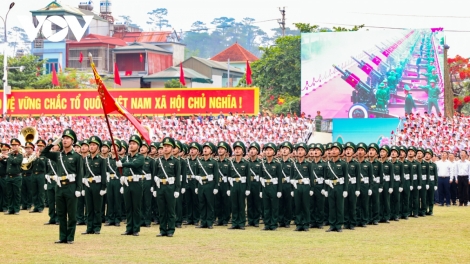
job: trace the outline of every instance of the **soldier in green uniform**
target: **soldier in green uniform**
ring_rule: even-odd
[[[410,87],[406,84],[405,83],[404,89],[406,97],[405,98],[405,114],[411,114],[413,109],[416,111],[417,106],[416,105],[412,96],[410,92]]]
[[[176,200],[176,206],[175,208],[176,220],[175,224],[176,228],[181,228],[182,226],[183,219],[182,214],[182,206],[183,206],[182,202],[183,198],[180,194]],[[173,157],[179,160],[180,164],[184,161],[181,160],[181,155],[183,151],[183,145],[179,140],[175,140],[175,147],[172,152]],[[180,173],[185,173],[185,167],[183,164],[180,169]],[[183,177],[184,176],[180,175],[180,179],[181,187],[184,187],[183,181]]]
[[[144,163],[142,171],[143,176],[142,203],[141,201],[142,207],[141,226],[150,227],[151,225],[151,204],[154,188],[152,188],[153,182],[153,176],[152,174],[154,170],[154,165],[155,161],[147,155],[150,150],[148,144],[144,139],[140,148],[140,153],[144,158]]]
[[[260,193],[260,197],[263,201],[264,209],[263,220],[265,226],[263,230],[276,230],[278,227],[279,205],[279,200],[282,196],[282,187],[281,183],[282,179],[282,165],[274,160],[274,156],[277,151],[276,145],[272,143],[268,143],[264,145],[263,150],[266,156],[266,160],[261,163],[262,167],[260,171],[260,182],[262,186],[262,190]]]
[[[404,175],[403,180],[403,191],[401,194],[400,200],[401,204],[400,208],[401,210],[400,217],[403,219],[407,220],[410,214],[410,195],[411,191],[410,189],[414,187],[412,186],[411,181],[411,176],[412,178],[411,169],[412,167],[411,162],[406,159],[402,160],[402,154],[403,150],[407,153],[408,153],[408,149],[404,146],[400,146],[400,160],[403,164],[403,171]],[[407,157],[407,154],[405,154],[405,157]]]
[[[32,174],[31,181],[32,191],[31,191],[34,210],[30,211],[30,213],[42,213],[44,209],[44,194],[45,190],[44,188],[45,182],[46,162],[47,158],[38,156],[32,162],[31,166]],[[42,152],[46,145],[46,141],[42,140],[37,141],[38,155]],[[25,143],[30,145],[34,146],[33,143]]]
[[[320,111],[317,111],[317,115],[315,117],[315,131],[317,132],[321,132],[321,125],[323,118]]]
[[[120,188],[121,200],[121,213],[120,217],[123,222],[127,220],[126,208],[124,200],[124,186],[123,182],[121,182],[123,175],[122,176],[121,174],[120,183],[122,187]],[[129,147],[128,143],[124,140],[122,140],[120,141],[121,145],[121,149],[119,152],[119,160],[121,160],[126,157]]]
[[[373,175],[372,164],[366,160],[366,152],[368,148],[366,144],[361,142],[357,144],[357,150],[356,152],[357,156],[357,160],[360,166],[360,194],[358,198],[357,207],[357,222],[359,227],[365,227],[369,221],[370,215],[370,207],[369,200],[372,193],[371,187],[371,183],[373,179]]]
[[[250,195],[251,183],[251,178],[250,163],[243,158],[246,153],[246,148],[243,142],[239,141],[233,142],[233,148],[235,156],[233,160],[230,160],[230,165],[228,176],[228,180],[230,184],[227,193],[227,195],[231,197],[232,205],[232,226],[227,229],[238,229],[245,230],[246,216],[245,218],[246,197]]]
[[[80,197],[78,197],[77,202],[77,225],[86,225],[87,223],[86,211],[85,196],[85,189],[83,189]],[[84,161],[85,157],[89,155],[89,139],[85,139],[79,142],[79,143],[81,147],[80,150],[80,154],[82,157]],[[85,172],[85,168],[83,168],[84,173]],[[82,163],[85,164],[85,161]]]
[[[293,190],[292,184],[290,183],[292,170],[292,161],[289,156],[293,149],[293,145],[289,142],[285,141],[280,146],[280,151],[282,156],[279,161],[281,165],[282,181],[282,195],[279,201],[279,226],[282,227],[290,228],[290,223],[293,217],[292,210],[293,198],[291,194]]]
[[[58,175],[57,172],[58,170],[57,163],[51,159],[45,158],[46,162],[46,173],[45,177],[46,181],[45,187],[48,200],[49,209],[48,211],[49,221],[44,224],[47,225],[58,225],[59,223],[56,208],[56,202],[55,200],[57,184],[56,183]],[[53,152],[61,152],[61,144],[53,146],[50,151]],[[41,156],[41,158],[43,157],[45,156]]]
[[[215,218],[215,196],[218,192],[220,175],[217,161],[211,158],[212,154],[215,153],[216,149],[215,145],[209,142],[207,142],[202,145],[203,151],[203,157],[197,160],[198,163],[197,168],[198,181],[196,187],[196,193],[198,194],[200,218],[200,225],[196,226],[196,228],[205,228],[212,229]]]
[[[413,217],[418,218],[419,210],[419,193],[422,188],[421,184],[422,180],[422,168],[420,163],[416,159],[416,148],[412,146],[408,148],[408,153],[407,162],[410,163],[411,168],[410,173],[410,194],[411,212],[413,213]],[[410,211],[408,211],[408,216],[410,215]]]
[[[396,146],[392,146],[390,153],[391,158],[390,163],[392,164],[391,177],[393,177],[393,190],[391,198],[391,219],[398,222],[401,214],[401,206],[402,204],[401,199],[402,193],[404,189],[404,171],[403,162],[399,161],[400,149]]]
[[[356,145],[352,142],[347,142],[345,145],[345,149],[344,151],[346,156],[345,161],[348,166],[348,178],[349,182],[348,187],[348,194],[345,199],[344,210],[344,228],[354,230],[357,223],[356,209],[357,203],[357,198],[360,194],[360,186],[359,182],[361,181],[360,172],[360,166],[358,162],[353,157],[356,150]]]
[[[327,166],[325,162],[321,158],[323,154],[324,149],[322,144],[316,143],[310,148],[313,149],[313,159],[311,165],[312,169],[313,183],[313,195],[311,200],[310,209],[310,228],[317,228],[322,229],[324,222],[324,210],[325,198],[322,192],[324,188],[324,182],[325,176],[327,172]]]
[[[195,142],[191,142],[189,145],[189,157],[181,162],[185,163],[180,166],[184,166],[186,175],[186,180],[182,185],[184,186],[181,190],[185,197],[184,198],[187,204],[187,225],[198,225],[200,219],[198,193],[197,195],[196,191],[198,180],[197,176],[198,156],[202,152],[202,148],[199,143]]]
[[[376,93],[375,98],[376,96],[376,107],[379,109],[386,109],[388,104],[387,95],[387,91],[385,91],[385,84],[383,83],[381,83],[378,88],[379,88]]]
[[[140,154],[138,152],[142,144],[142,139],[137,135],[132,135],[129,140],[129,153],[119,161],[115,162],[118,168],[123,167],[123,172],[120,181],[124,188],[124,198],[126,217],[126,231],[121,235],[128,235],[139,236],[141,220],[142,190],[143,187],[142,182],[142,173],[144,162],[144,157]]]
[[[156,160],[154,176],[155,174],[155,180],[159,213],[160,223],[160,233],[156,236],[159,237],[164,236],[173,237],[175,231],[176,217],[175,211],[176,201],[180,194],[181,182],[180,183],[181,167],[180,160],[172,156],[173,149],[176,148],[175,140],[171,138],[167,137],[162,140],[163,148],[163,157]]]
[[[158,224],[158,213],[157,200],[156,196],[153,196],[152,194],[151,207],[151,220],[154,224]],[[154,161],[154,163],[156,159],[159,158],[159,154],[158,151],[160,146],[160,142],[152,142],[150,146],[150,151],[149,155]],[[156,194],[156,191],[154,187],[154,191]],[[152,181],[152,186],[154,185]],[[152,180],[154,177],[153,175]]]
[[[384,144],[380,149],[380,160],[379,160],[382,164],[383,187],[383,191],[380,195],[379,204],[380,205],[379,216],[380,222],[385,223],[390,223],[391,212],[390,201],[391,195],[393,192],[394,177],[391,177],[393,169],[388,157],[390,153],[390,147]]]
[[[110,179],[108,171],[108,159],[111,155],[110,153],[110,149],[109,145],[111,145],[111,142],[107,140],[103,140],[99,152],[100,157],[105,160],[106,166],[106,175],[102,177],[106,177],[107,186],[106,189],[106,193],[101,197],[103,198],[101,210],[101,215],[102,223],[104,223],[108,224],[109,222],[109,217],[106,210],[108,202],[108,195],[109,185]]]
[[[441,114],[438,103],[439,96],[441,92],[440,88],[435,86],[435,81],[433,80],[431,80],[429,85],[424,86],[420,86],[420,88],[425,89],[428,95],[428,113],[432,113],[432,109],[433,105],[434,107],[438,116],[439,115]]]
[[[83,158],[73,150],[73,144],[77,139],[75,132],[70,129],[63,130],[62,138],[57,139],[43,150],[42,155],[56,162],[57,166],[57,178],[55,178],[57,184],[56,189],[56,207],[59,224],[59,240],[54,243],[64,243],[73,244],[75,234],[77,219],[76,220],[77,206],[77,198],[81,196],[82,186],[82,179],[84,176],[84,169]],[[51,152],[52,148],[62,142],[63,151],[59,152]]]
[[[8,154],[10,149],[10,145],[5,143],[1,143],[0,145],[1,149],[0,162],[0,209],[1,209],[3,213],[8,213],[7,191],[6,186],[7,179],[6,164],[3,160],[8,158]]]
[[[380,220],[379,209],[380,207],[379,198],[383,191],[383,170],[382,163],[377,159],[379,152],[379,146],[375,143],[371,143],[368,147],[369,161],[372,166],[372,180],[369,185],[372,192],[370,199],[370,213],[369,224],[377,225]]]
[[[21,198],[22,210],[26,210],[31,211],[32,205],[32,163],[29,159],[34,159],[35,153],[35,148],[34,144],[30,142],[26,142],[24,148],[24,152],[25,152],[22,163],[21,170],[23,178],[22,182],[21,193]],[[28,169],[24,169],[25,166]]]
[[[261,168],[261,161],[258,157],[260,150],[260,146],[256,141],[250,144],[248,149],[250,160],[249,158],[250,165],[251,187],[250,191],[252,195],[247,197],[248,226],[259,227],[259,220],[261,216],[261,205],[262,201],[259,196],[261,188],[260,179],[259,177]]]
[[[309,231],[310,219],[310,197],[314,194],[312,166],[305,159],[307,152],[308,146],[304,143],[300,143],[295,146],[297,154],[297,161],[292,162],[291,173],[292,177],[291,182],[294,188],[295,217],[296,231]]]
[[[107,172],[106,173],[108,178],[107,195],[107,211],[108,221],[104,226],[120,226],[121,218],[120,220],[121,212],[121,205],[122,201],[120,191],[121,186],[120,179],[121,176],[120,171],[116,165],[116,158],[121,148],[120,140],[115,140],[116,152],[112,145],[111,141],[106,141],[103,141],[102,149],[107,148],[111,150],[111,158],[109,155],[106,159]]]
[[[325,178],[324,190],[323,191],[324,196],[328,198],[329,214],[329,220],[330,228],[325,232],[331,232],[333,231],[342,232],[342,227],[344,223],[344,200],[348,195],[349,178],[347,177],[348,169],[346,162],[340,160],[339,156],[342,151],[342,145],[337,142],[331,144],[330,153],[331,160],[327,161],[327,172]]]
[[[90,154],[86,156],[84,161],[85,165],[85,176],[82,181],[85,188],[85,196],[87,216],[87,227],[86,231],[82,233],[83,235],[90,234],[100,234],[102,222],[102,209],[103,197],[106,192],[107,180],[106,174],[107,170],[106,160],[99,155],[102,143],[100,138],[96,136],[92,136],[89,140],[89,148]]]
[[[434,192],[437,190],[438,178],[437,170],[437,166],[432,160],[433,156],[433,152],[430,148],[426,148],[428,149],[425,149],[425,160],[429,165],[429,189],[427,190],[426,199],[427,199],[426,204],[427,208],[426,209],[426,215],[433,215],[434,196]]]
[[[426,213],[427,208],[426,201],[427,203],[426,194],[430,187],[429,175],[430,173],[430,164],[424,161],[425,151],[423,148],[420,147],[416,149],[416,158],[417,162],[421,165],[421,182],[420,187],[421,185],[421,190],[419,190],[418,207],[419,207],[418,212],[418,216],[424,217]]]
[[[232,151],[231,146],[226,142],[222,141],[218,143],[218,165],[220,172],[219,186],[219,190],[216,199],[216,212],[218,220],[217,225],[220,226],[227,226],[230,219],[231,207],[230,197],[226,195],[229,188],[228,177],[228,173],[230,165],[229,158],[231,157]]]
[[[6,190],[8,210],[5,214],[13,214],[18,215],[20,210],[21,194],[22,181],[21,170],[21,166],[23,159],[23,155],[19,151],[20,142],[17,138],[10,139],[11,151],[9,156],[3,155],[1,161],[6,168],[6,173],[7,177],[6,184]]]

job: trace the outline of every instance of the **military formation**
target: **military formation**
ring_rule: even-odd
[[[3,144],[0,165],[0,183],[3,190],[0,200],[4,214],[19,214],[22,206],[31,213],[43,213],[46,204],[50,220],[45,225],[59,225],[59,239],[56,243],[74,243],[77,225],[87,225],[83,235],[101,234],[102,226],[119,226],[125,222],[124,236],[139,236],[142,227],[159,226],[157,237],[172,237],[181,225],[193,225],[197,228],[211,229],[215,226],[226,226],[230,229],[244,230],[248,226],[259,227],[262,223],[264,231],[291,228],[291,222],[295,224],[295,231],[307,231],[311,228],[322,229],[327,226],[326,232],[342,232],[343,228],[351,230],[412,217],[418,218],[433,214],[434,192],[437,188],[437,171],[432,149],[359,143],[295,144],[288,142],[259,144],[254,142],[247,146],[239,140],[230,145],[222,140],[216,145],[210,142],[186,144],[169,137],[149,144],[138,135],[133,135],[127,140],[103,140],[96,136],[79,141],[73,130],[65,129],[62,135],[47,146],[45,141],[27,142],[23,145],[17,138]]]

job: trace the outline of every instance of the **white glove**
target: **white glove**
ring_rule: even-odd
[[[410,186],[410,191],[414,190],[413,189],[413,186]]]
[[[154,197],[157,197],[157,193],[158,192],[154,191],[152,192]]]
[[[248,190],[246,190],[245,193],[246,196],[249,196],[250,195],[250,191]]]
[[[345,199],[348,195],[348,192],[347,191],[343,191],[343,196]]]
[[[389,188],[388,191],[391,195],[393,192],[393,188]]]
[[[429,191],[430,186],[428,185],[425,186],[427,191],[428,189]]]
[[[62,140],[62,138],[60,137],[58,138],[54,141],[53,141],[52,145],[58,145]]]
[[[213,192],[214,195],[217,195],[218,191],[218,189],[214,189]]]
[[[360,193],[360,191],[355,191],[356,198],[357,197],[359,197]]]
[[[44,184],[44,190],[47,190],[47,184]]]
[[[328,180],[328,179],[324,181],[326,183],[324,184],[330,185],[331,181],[332,180]]]
[[[291,196],[294,197],[294,193],[295,192],[291,191]]]
[[[324,195],[325,190],[322,189],[321,192],[322,195]]]
[[[125,178],[126,177],[122,176],[121,175],[120,180],[121,185],[124,185],[125,179]]]
[[[420,190],[422,189],[422,186],[417,186],[417,189]]]
[[[82,190],[81,192],[81,196],[83,196],[84,198],[85,194],[85,190]]]
[[[75,195],[77,198],[81,196],[81,192],[79,191],[75,191]]]
[[[179,196],[179,192],[174,192],[174,197],[177,199]]]
[[[106,194],[106,190],[100,190],[100,196],[104,196]]]
[[[328,196],[328,192],[326,190],[324,193],[325,198],[329,197]]]
[[[372,194],[372,190],[368,190],[368,195],[371,196]]]
[[[84,179],[83,177],[82,182],[86,187],[90,188],[90,186],[87,179],[85,177]]]
[[[230,196],[230,190],[227,191],[227,196]]]
[[[277,192],[277,198],[281,198],[282,197],[282,193],[281,192]]]
[[[118,168],[122,167],[122,163],[119,159],[117,162],[116,160],[116,165]]]
[[[314,192],[313,191],[309,191],[309,195],[312,196],[313,196]]]
[[[28,158],[23,158],[22,163],[23,164],[29,163],[28,162]]]
[[[122,186],[120,189],[120,193],[123,194],[124,192],[124,190]]]
[[[195,188],[195,194],[198,194],[198,188]]]
[[[181,193],[184,194],[186,190],[184,189],[186,188],[181,188]]]
[[[378,190],[380,194],[381,193],[383,192],[383,188],[379,188]]]
[[[154,187],[151,187],[150,192],[154,193],[152,192],[154,192]],[[184,189],[183,187],[182,191]]]
[[[434,190],[437,191],[437,186],[434,186]]]
[[[404,190],[403,189],[402,187],[399,187],[399,191],[400,193]]]
[[[260,192],[259,197],[262,198],[262,192]]]

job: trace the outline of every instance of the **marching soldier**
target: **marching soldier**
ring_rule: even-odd
[[[348,195],[345,199],[344,212],[344,228],[354,230],[357,223],[356,210],[357,198],[360,194],[360,184],[361,180],[360,171],[360,166],[358,162],[353,158],[356,148],[355,144],[351,142],[347,142],[345,145],[345,155],[346,157],[345,161],[348,166],[348,178],[349,182],[348,189]]]
[[[48,211],[49,221],[43,225],[59,225],[56,207],[56,189],[57,187],[56,180],[58,176],[57,172],[58,170],[57,163],[51,159],[45,158],[46,162],[46,173],[45,177],[46,181],[45,187],[46,193],[48,200],[49,209]],[[61,143],[56,145],[51,148],[51,152],[61,152]],[[45,156],[41,156],[41,158]]]
[[[325,162],[321,158],[323,154],[324,149],[322,144],[316,143],[309,149],[313,150],[312,170],[313,178],[313,191],[314,193],[311,200],[310,211],[310,228],[317,228],[322,229],[324,222],[324,210],[325,198],[322,192],[324,188],[324,180],[327,170],[327,166]]]
[[[142,185],[142,171],[144,163],[144,157],[138,153],[142,143],[142,139],[137,135],[132,135],[129,140],[129,154],[115,163],[118,168],[122,167],[123,171],[120,180],[124,190],[124,199],[126,216],[127,220],[126,225],[126,231],[120,235],[128,235],[139,236],[141,220]]]
[[[348,186],[349,180],[347,176],[348,168],[347,164],[343,161],[339,160],[339,155],[342,151],[342,145],[336,142],[331,144],[329,156],[330,156],[331,160],[326,162],[328,167],[326,177],[325,175],[324,194],[328,199],[329,211],[329,218],[330,228],[325,232],[331,232],[333,231],[342,232],[342,228],[344,221],[344,200],[348,195]]]
[[[43,150],[42,155],[56,162],[57,166],[57,173],[58,177],[54,178],[57,184],[56,193],[56,207],[59,223],[59,240],[54,243],[62,243],[73,244],[75,234],[77,219],[76,220],[77,206],[77,198],[81,196],[82,186],[82,179],[84,175],[84,169],[83,158],[73,150],[73,144],[77,139],[75,132],[69,128],[63,131],[62,138],[57,139],[50,145],[49,145]],[[50,152],[53,147],[62,142],[63,151],[59,152]]]
[[[400,198],[401,204],[401,218],[407,220],[410,214],[410,196],[411,190],[409,190],[413,188],[410,176],[412,176],[411,171],[411,162],[407,160],[402,156],[406,157],[406,153],[408,153],[408,149],[404,146],[400,146],[400,160],[403,164],[403,169],[404,175],[403,182],[403,191]],[[404,152],[405,154],[402,153]]]
[[[390,176],[393,175],[393,166],[388,158],[390,153],[390,146],[385,145],[380,148],[380,158],[379,160],[382,164],[383,190],[380,194],[379,205],[380,205],[379,216],[380,222],[386,223],[390,223],[391,212],[390,201],[391,195],[393,191],[394,178]]]
[[[404,189],[404,170],[403,163],[399,159],[400,149],[396,146],[392,146],[390,152],[391,160],[390,162],[392,166],[391,175],[393,178],[393,191],[391,197],[391,219],[398,222],[401,214],[401,207],[402,203],[401,201],[402,193]]]
[[[437,189],[438,181],[437,164],[432,161],[433,156],[433,152],[430,148],[426,148],[428,149],[425,149],[425,162],[429,163],[429,184],[430,188],[427,190],[426,199],[427,199],[426,206],[427,206],[426,215],[428,215],[432,216],[433,214],[434,197],[434,193]]]
[[[23,177],[21,191],[21,198],[22,210],[26,210],[31,211],[32,203],[32,166],[30,166],[26,169],[21,168],[22,173]],[[34,159],[35,148],[34,144],[30,142],[26,142],[24,148],[25,154],[23,158],[22,165],[28,163],[30,158]],[[32,163],[29,164],[32,165]]]
[[[198,181],[196,187],[196,194],[198,194],[200,218],[200,225],[196,226],[196,228],[205,228],[212,229],[215,218],[215,214],[214,210],[215,206],[215,196],[218,192],[220,175],[217,161],[211,158],[211,155],[215,152],[216,146],[209,142],[207,142],[202,145],[203,151],[203,158],[197,160],[198,164],[197,167]]]
[[[260,181],[259,183],[260,178],[259,178],[261,166],[261,161],[258,157],[260,150],[260,146],[256,141],[250,144],[248,150],[249,158],[250,165],[251,187],[250,191],[252,195],[247,197],[248,226],[259,227],[259,220],[261,216],[261,205],[262,201],[259,196],[261,188]]]
[[[216,212],[218,220],[217,225],[220,226],[227,226],[230,219],[231,209],[231,203],[230,198],[227,194],[227,190],[229,190],[228,176],[230,164],[229,159],[232,154],[232,150],[229,144],[223,141],[218,143],[218,154],[219,158],[218,161],[218,165],[220,172],[219,186],[219,190],[216,199]]]
[[[425,151],[423,148],[420,147],[416,149],[416,158],[417,162],[421,165],[421,171],[422,175],[421,180],[421,190],[419,190],[418,206],[419,208],[418,212],[418,216],[424,217],[426,214],[427,207],[426,202],[427,202],[426,197],[427,191],[428,191],[430,187],[429,180],[430,169],[430,165],[429,163],[424,161]]]
[[[108,202],[108,197],[107,199],[108,194],[109,186],[110,179],[108,171],[108,160],[109,156],[111,156],[110,152],[110,148],[111,142],[107,140],[103,140],[99,152],[100,157],[104,160],[105,160],[106,166],[106,176],[102,176],[107,178],[106,179],[107,185],[106,189],[106,193],[102,196],[103,200],[102,199],[101,216],[102,222],[108,224],[109,222],[109,217],[107,213],[106,209]]]
[[[6,184],[6,191],[7,197],[8,211],[4,214],[12,214],[19,215],[21,198],[22,177],[21,176],[21,164],[23,160],[23,155],[19,151],[20,141],[15,138],[10,140],[11,149],[11,153],[7,155],[3,154],[1,162],[6,166],[6,173],[7,177]]]
[[[120,183],[122,187],[120,190],[121,198],[122,203],[120,203],[121,205],[121,217],[120,215],[121,221],[127,221],[126,204],[125,206],[124,195],[124,184],[120,181]],[[120,162],[123,158],[125,158],[128,152],[129,147],[128,143],[124,140],[122,140],[120,141],[121,145],[121,149],[119,152],[119,158]],[[120,180],[122,179],[123,175],[122,174]]]
[[[293,196],[290,194],[293,190],[292,184],[290,183],[292,172],[293,167],[292,162],[289,156],[293,149],[292,143],[286,141],[281,144],[280,150],[282,157],[279,162],[280,162],[282,170],[282,193],[281,197],[279,201],[279,226],[282,227],[290,228],[290,223],[293,217],[292,210],[293,200]]]
[[[106,165],[106,160],[99,155],[102,143],[100,138],[96,136],[92,136],[89,140],[89,148],[90,154],[85,157],[85,176],[82,181],[85,188],[85,196],[87,216],[87,230],[81,234],[83,235],[90,234],[100,234],[102,223],[102,209],[103,197],[106,192],[107,180],[106,174],[107,170]]]
[[[86,211],[85,196],[85,189],[83,189],[80,197],[78,197],[77,202],[77,225],[86,225],[87,223]],[[80,146],[81,146],[80,151],[81,157],[82,155],[83,160],[85,160],[85,157],[88,156],[89,152],[89,143],[88,138],[84,140],[79,142]],[[83,169],[85,173],[85,168],[83,168]],[[85,164],[85,161],[82,163]]]
[[[146,141],[142,141],[142,145],[140,148],[140,153],[144,158],[144,163],[142,172],[143,174],[143,185],[142,194],[143,192],[142,201],[142,207],[141,226],[150,227],[151,225],[151,205],[152,197],[154,189],[152,188],[153,182],[153,176],[152,174],[154,170],[154,160],[148,156],[149,151],[149,147]]]
[[[415,158],[416,154],[416,148],[412,146],[408,148],[408,155],[407,162],[409,162],[411,167],[410,174],[411,179],[410,180],[410,190],[411,194],[410,198],[411,208],[413,213],[413,217],[418,218],[419,210],[419,193],[421,189],[422,174],[421,165]],[[410,211],[408,211],[406,216],[410,216]]]
[[[368,145],[369,159],[372,166],[372,181],[370,184],[370,188],[372,191],[370,198],[370,214],[369,223],[371,223],[376,226],[380,220],[379,210],[380,206],[379,199],[383,191],[383,167],[381,162],[377,158],[379,151],[379,147],[376,143],[372,143]]]
[[[120,180],[121,176],[120,171],[116,164],[116,158],[121,148],[120,141],[118,140],[113,140],[116,147],[116,152],[112,145],[110,141],[104,141],[103,144],[102,149],[107,148],[111,150],[111,156],[106,157],[107,175],[108,179],[107,194],[107,211],[108,221],[104,226],[120,226],[121,221],[120,217],[122,213],[121,210],[122,196],[120,192],[121,186]]]
[[[45,181],[46,163],[45,163],[47,159],[44,157],[36,157],[31,163],[31,169],[32,173],[31,180],[31,188],[32,200],[34,208],[30,213],[42,213],[44,209],[44,187]],[[46,142],[43,140],[38,140],[37,145],[38,149],[38,153],[41,153],[45,146],[46,146]],[[34,151],[34,143],[25,143],[28,145],[32,146]]]
[[[282,178],[281,167],[281,163],[275,162],[274,157],[277,151],[276,145],[272,143],[268,143],[264,145],[263,150],[266,156],[266,160],[261,163],[262,167],[260,171],[260,182],[262,186],[262,190],[259,197],[263,199],[263,204],[264,212],[263,219],[265,226],[263,230],[276,230],[278,226],[279,199],[281,198],[282,194],[282,189],[281,182]]]
[[[1,146],[0,165],[0,209],[1,209],[3,213],[7,214],[8,213],[7,192],[6,186],[7,178],[7,173],[6,171],[7,167],[5,162],[2,162],[4,158],[8,158],[8,154],[10,150],[10,145],[5,143],[1,143],[0,146]]]
[[[373,179],[373,172],[371,163],[366,160],[365,161],[365,157],[367,149],[367,144],[360,142],[357,146],[357,160],[360,166],[360,193],[357,205],[358,209],[357,221],[359,227],[365,227],[369,221],[370,214],[369,209],[369,200],[372,193],[371,186],[371,182]]]
[[[233,160],[230,161],[231,165],[229,169],[228,180],[230,184],[229,189],[226,194],[231,197],[232,205],[232,226],[227,229],[238,229],[245,230],[245,225],[246,221],[245,214],[246,201],[245,197],[250,195],[251,183],[251,177],[247,177],[252,174],[250,171],[250,163],[242,158],[246,153],[246,149],[244,143],[240,141],[237,141],[233,143],[233,148],[235,156]]]
[[[297,161],[293,162],[291,172],[292,177],[291,182],[293,184],[294,190],[295,216],[295,221],[296,227],[295,231],[308,231],[310,223],[310,198],[314,193],[313,189],[313,185],[311,184],[313,176],[312,167],[307,163],[305,159],[307,152],[308,146],[304,143],[300,143],[295,146],[297,157]]]
[[[176,205],[175,210],[176,216],[176,220],[175,224],[176,228],[181,228],[182,226],[183,218],[182,213],[183,199],[182,195],[179,195],[176,199]],[[180,164],[184,161],[181,160],[181,155],[183,152],[183,147],[182,143],[178,140],[175,140],[175,147],[172,152],[173,157],[179,160]],[[179,174],[181,186],[180,188],[184,187],[183,180],[183,176]],[[180,169],[180,173],[185,173],[185,167],[181,165]]]
[[[202,148],[198,142],[192,142],[189,146],[189,153],[190,157],[181,162],[185,162],[181,166],[185,168],[186,177],[186,181],[183,185],[185,186],[181,190],[182,194],[184,194],[187,205],[187,225],[198,225],[199,220],[200,216],[199,211],[199,205],[198,194],[196,193],[197,183],[197,177],[198,155],[201,154]]]
[[[176,147],[175,140],[171,138],[167,137],[162,140],[163,148],[163,157],[157,159],[155,166],[155,182],[157,187],[156,191],[158,204],[160,223],[160,233],[156,236],[159,237],[164,236],[173,237],[175,231],[176,215],[175,213],[176,201],[180,194],[181,182],[180,183],[181,165],[179,160],[171,155],[173,150]]]

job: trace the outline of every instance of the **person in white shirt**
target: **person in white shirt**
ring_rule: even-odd
[[[439,204],[440,206],[444,206],[444,199],[445,201],[447,206],[450,206],[450,184],[451,180],[450,179],[452,175],[452,164],[447,160],[448,154],[447,152],[442,152],[441,155],[442,155],[442,159],[437,161],[436,162],[438,174],[438,190]]]
[[[456,182],[457,184],[459,204],[461,206],[467,206],[468,202],[468,188],[470,177],[470,160],[469,162],[467,158],[468,158],[467,151],[465,150],[461,150],[460,152],[460,156],[461,160],[457,161],[457,177],[458,177]]]
[[[450,199],[452,202],[452,204],[456,206],[458,204],[456,203],[458,191],[457,188],[457,162],[455,159],[455,155],[451,152],[450,151],[448,155],[451,165],[450,186]]]

